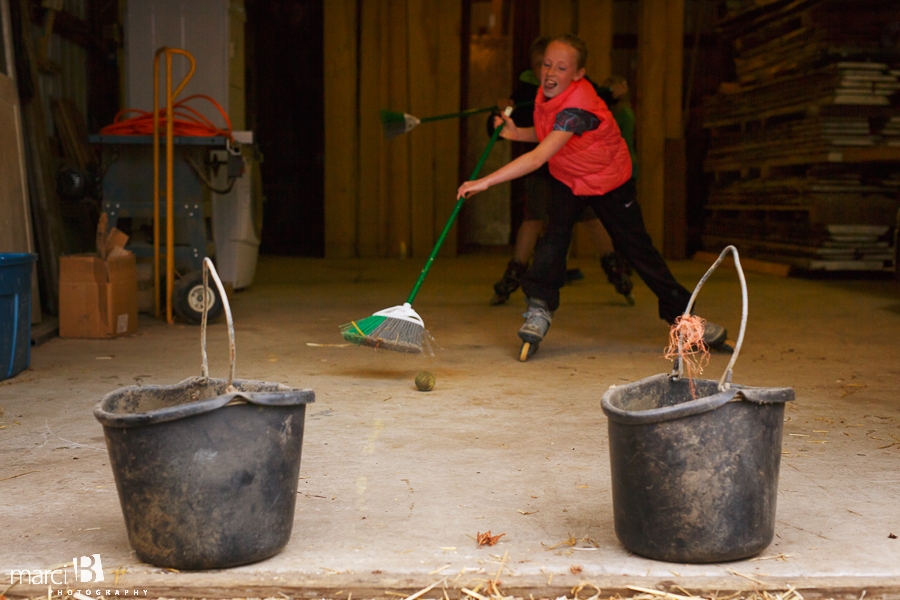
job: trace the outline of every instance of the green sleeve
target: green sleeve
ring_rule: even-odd
[[[628,105],[618,108],[613,114],[615,119],[628,148],[632,161],[633,177],[637,178],[638,167],[637,162],[637,157],[634,145],[635,115],[633,111]]]

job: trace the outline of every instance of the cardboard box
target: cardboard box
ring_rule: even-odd
[[[60,257],[59,324],[59,337],[102,338],[112,338],[135,333],[137,329],[137,288],[136,261],[133,253],[118,248],[105,260],[95,253]]]

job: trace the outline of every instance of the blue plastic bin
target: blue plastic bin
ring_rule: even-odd
[[[30,359],[31,315],[31,296],[33,265],[38,257],[34,254],[0,253],[0,380],[12,377],[28,367]]]

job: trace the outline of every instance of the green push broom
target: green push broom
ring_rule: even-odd
[[[432,353],[429,342],[430,336],[425,329],[423,319],[413,310],[411,306],[441,246],[460,210],[465,198],[459,199],[407,300],[404,304],[392,307],[375,313],[369,317],[342,325],[341,330],[343,338],[347,341],[356,344],[408,353]],[[469,180],[475,180],[504,125],[502,122],[494,131],[490,140]],[[513,111],[511,106],[504,111],[507,116]]]
[[[385,138],[389,140],[402,134],[407,133],[422,123],[448,119],[466,117],[472,115],[491,111],[496,109],[496,104],[488,107],[472,109],[461,112],[422,118],[421,119],[406,113],[394,112],[382,110],[380,112]],[[514,107],[532,105],[533,101],[517,103]]]

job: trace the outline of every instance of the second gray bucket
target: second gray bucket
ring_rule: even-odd
[[[746,285],[736,249],[729,245],[699,283],[686,310],[688,315],[700,287],[731,249],[742,284],[744,308],[740,333],[729,365],[719,381],[683,378],[680,358],[672,374],[659,374],[633,383],[611,387],[602,397],[601,406],[608,419],[615,530],[624,547],[645,557],[672,562],[703,563],[736,560],[753,556],[769,546],[774,536],[777,492],[782,442],[784,403],[795,399],[794,389],[750,387],[730,383],[732,370],[743,342],[747,313]]]

